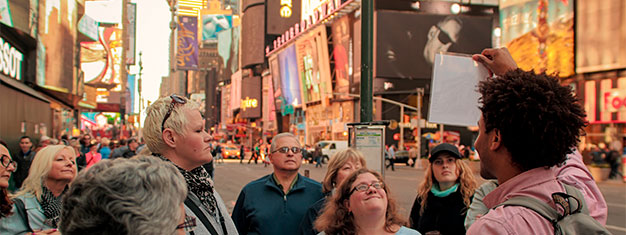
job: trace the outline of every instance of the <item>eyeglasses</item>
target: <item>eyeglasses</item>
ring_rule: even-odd
[[[370,187],[370,186],[375,188],[376,189],[383,189],[384,187],[384,183],[382,182],[373,182],[375,183],[367,184],[365,183],[357,185],[357,186],[350,191],[349,195],[353,194],[355,191],[359,191],[360,192],[368,190]]]
[[[164,117],[163,121],[162,122],[162,133],[164,130],[164,126],[166,122],[166,121],[170,116],[176,104],[185,104],[187,101],[183,98],[179,96],[174,94],[169,97],[173,100],[172,101],[170,104],[168,111]]]
[[[17,162],[13,160],[7,155],[2,155],[0,158],[1,163],[3,167],[8,168],[10,164],[11,166],[12,164],[13,168],[17,168]]]
[[[438,39],[442,44],[455,43],[451,38],[447,32],[442,29],[439,25],[435,25],[439,30],[440,31],[438,37]]]
[[[185,216],[184,222],[176,227],[176,230],[182,229],[186,232],[191,232],[195,229],[197,225],[196,222],[196,218],[192,216]]]
[[[273,153],[278,152],[287,154],[290,149],[292,153],[296,154],[301,152],[302,150],[301,148],[297,147],[281,147],[277,149],[271,152]]]

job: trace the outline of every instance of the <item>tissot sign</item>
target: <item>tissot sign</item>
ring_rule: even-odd
[[[0,38],[0,69],[2,73],[10,77],[18,80],[22,80],[22,74],[23,54],[19,51],[12,45],[6,41],[2,38]]]

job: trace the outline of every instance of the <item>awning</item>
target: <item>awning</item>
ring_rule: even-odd
[[[32,88],[21,82],[12,78],[9,78],[3,75],[0,75],[0,80],[2,84],[5,84],[15,89],[23,92],[33,97],[41,100],[45,102],[50,103],[50,100],[46,99],[42,94]]]

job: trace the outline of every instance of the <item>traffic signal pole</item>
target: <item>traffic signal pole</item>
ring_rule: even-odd
[[[361,67],[360,110],[360,122],[371,122],[373,114],[372,96],[373,70],[373,19],[374,5],[373,0],[361,0]]]

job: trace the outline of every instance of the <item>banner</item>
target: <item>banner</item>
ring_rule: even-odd
[[[176,56],[177,68],[179,70],[198,70],[198,50],[197,31],[198,27],[197,23],[197,17],[187,16],[179,16],[179,23],[177,35],[177,52]]]
[[[84,73],[84,83],[97,87],[104,87],[108,88],[115,87],[114,91],[122,91],[120,86],[121,82],[120,71],[122,50],[121,29],[112,27],[99,27],[99,42],[81,42],[81,68]]]
[[[297,61],[296,54],[295,45],[291,45],[286,48],[278,54],[278,60],[280,71],[280,76],[281,82],[280,86],[282,93],[282,106],[290,106],[292,110],[294,107],[298,107],[302,104],[301,95],[299,76],[297,66]],[[281,109],[287,108],[289,107],[281,107]]]
[[[127,49],[126,54],[126,64],[129,65],[134,65],[135,63],[136,41],[136,3],[128,3],[127,8],[127,13],[128,27],[129,25],[128,32],[127,30],[129,41],[129,45],[125,48]]]
[[[506,45],[520,68],[537,72],[545,72],[549,74],[557,74],[561,77],[567,77],[574,74],[574,5],[574,1],[552,0],[509,0],[500,5],[500,24],[502,28],[502,45]]]
[[[350,16],[346,15],[338,19],[331,25],[333,42],[333,55],[335,62],[335,83],[334,92],[341,93],[349,93],[350,79],[351,74],[350,69],[352,67],[351,60],[348,59],[351,51],[351,42],[350,31],[351,29]]]

